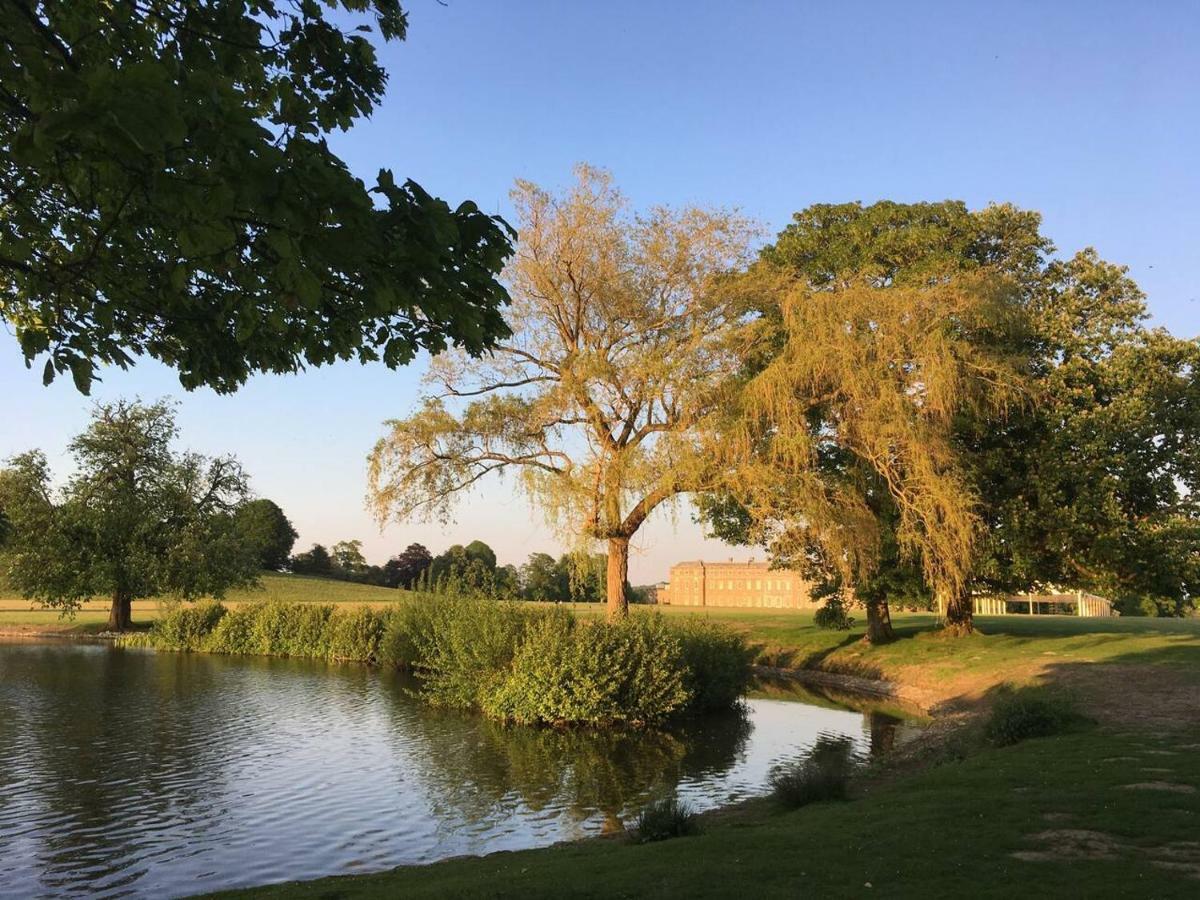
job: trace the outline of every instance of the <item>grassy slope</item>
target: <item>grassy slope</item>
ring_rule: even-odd
[[[742,894],[755,897],[840,896],[939,897],[1192,897],[1200,888],[1200,845],[1194,844],[1200,813],[1200,732],[1152,739],[1092,730],[989,751],[886,784],[849,803],[820,804],[787,814],[764,807],[750,814],[711,821],[705,835],[642,846],[604,840],[399,869],[392,872],[264,888],[236,895],[259,897],[716,897]],[[1126,784],[1163,781],[1199,792],[1185,793],[1125,788]],[[1041,861],[1013,856],[1030,851],[1050,854]],[[1143,768],[1170,768],[1171,772],[1142,772]]]

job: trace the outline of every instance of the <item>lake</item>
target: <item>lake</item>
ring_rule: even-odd
[[[844,736],[864,758],[906,738],[916,730],[883,713],[855,711],[790,688],[749,698],[745,714],[707,718],[666,732],[596,732],[504,727],[475,715],[433,710],[413,698],[407,677],[364,667],[279,659],[157,653],[72,642],[43,643],[15,640],[0,643],[0,893],[17,897],[74,895],[168,897],[239,886],[376,870],[456,856],[541,846],[620,828],[649,800],[674,792],[701,810],[764,793],[771,766],[803,755],[822,736]]]

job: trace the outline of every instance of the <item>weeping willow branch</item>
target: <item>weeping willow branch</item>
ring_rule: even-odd
[[[748,385],[730,427],[725,456],[732,465],[728,488],[750,509],[761,539],[782,548],[814,538],[850,584],[871,576],[880,561],[880,524],[870,487],[881,482],[899,514],[895,537],[903,553],[920,560],[926,581],[934,591],[958,597],[968,589],[981,522],[970,474],[953,437],[958,416],[1004,417],[1011,408],[1027,401],[1026,359],[1005,349],[1017,345],[1024,318],[1018,294],[1007,281],[985,272],[922,288],[850,286],[815,292],[774,272],[757,272],[737,289],[757,291],[777,302],[780,315],[773,325],[760,320],[747,327],[745,355],[754,356],[753,345],[766,344],[778,350]]]

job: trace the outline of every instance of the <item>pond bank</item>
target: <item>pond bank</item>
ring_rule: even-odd
[[[849,802],[822,803],[785,813],[760,800],[732,815],[708,817],[703,835],[635,846],[618,840],[591,841],[397,869],[391,872],[266,887],[219,896],[267,898],[502,897],[725,897],[753,886],[754,897],[883,895],[920,898],[950,896],[995,897],[1128,896],[1193,897],[1200,886],[1200,849],[1192,839],[1200,804],[1200,731],[1149,736],[1102,729],[1028,741],[1005,749],[985,749],[873,785]]]

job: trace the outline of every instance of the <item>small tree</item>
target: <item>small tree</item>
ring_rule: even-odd
[[[724,387],[737,362],[724,341],[732,323],[728,308],[711,289],[716,278],[744,263],[752,230],[744,218],[724,211],[654,208],[644,216],[633,216],[606,173],[581,165],[574,188],[557,197],[528,182],[518,182],[512,196],[519,216],[520,245],[506,272],[513,300],[508,319],[515,336],[482,360],[456,354],[436,359],[428,380],[439,389],[414,416],[390,421],[370,457],[370,501],[379,520],[403,520],[415,514],[446,516],[454,500],[486,475],[513,467],[522,473],[522,485],[551,519],[578,539],[608,542],[607,598],[610,616],[625,615],[629,542],[652,511],[681,494],[702,489],[713,478],[712,458],[700,438],[700,423],[725,397]],[[466,404],[452,410],[447,399]]]
[[[271,571],[279,571],[286,567],[298,534],[279,506],[271,500],[263,498],[246,502],[237,510],[236,519],[239,531],[245,541],[258,550],[261,568]]]
[[[175,453],[170,447],[177,434],[172,407],[166,404],[118,403],[97,406],[90,427],[70,443],[77,470],[61,490],[54,490],[45,456],[36,450],[15,457],[0,475],[0,503],[11,522],[13,534],[3,550],[8,579],[24,595],[70,614],[86,599],[100,594],[112,598],[108,628],[118,631],[130,628],[132,600],[169,593],[189,600],[203,595],[220,596],[229,588],[254,583],[259,567],[257,550],[241,538],[234,513],[247,496],[247,481],[239,464],[231,457],[208,459],[192,453]]]

